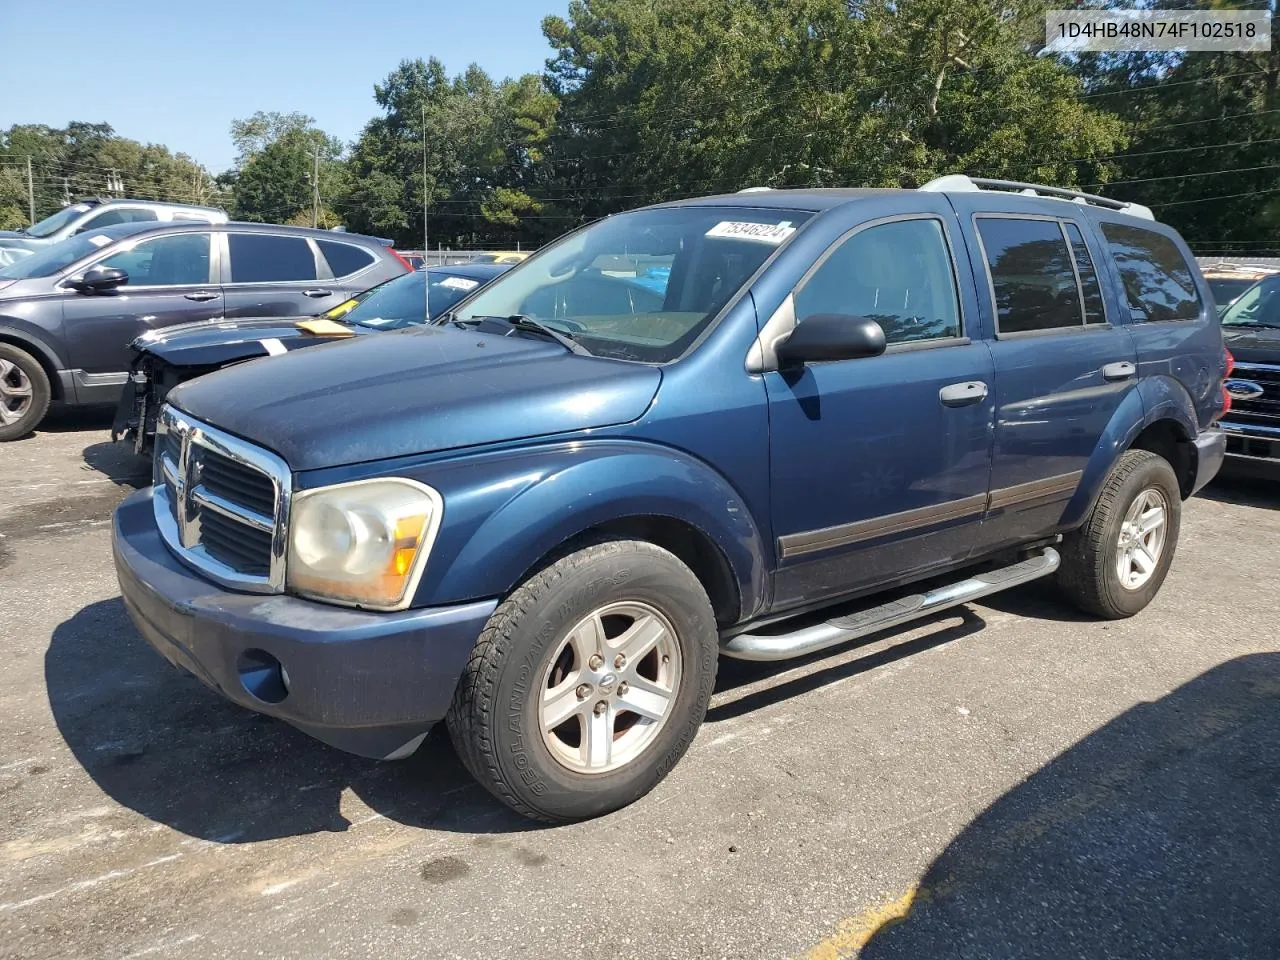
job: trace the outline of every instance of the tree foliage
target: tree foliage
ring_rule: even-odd
[[[310,224],[319,157],[320,223],[385,236],[412,248],[423,243],[425,203],[430,242],[452,246],[537,244],[585,220],[656,201],[754,186],[916,186],[936,176],[955,172],[1075,186],[1147,203],[1205,249],[1226,244],[1259,252],[1280,235],[1280,151],[1280,36],[1269,53],[1084,55],[1059,57],[1044,55],[1044,14],[1057,0],[686,0],[571,0],[566,14],[542,22],[551,51],[544,74],[499,80],[474,65],[454,76],[436,58],[404,60],[372,91],[376,114],[349,146],[328,135],[303,113],[260,112],[232,124],[236,166],[215,181],[188,158],[117,137],[106,124],[72,123],[64,129],[18,125],[0,134],[0,227],[25,222],[25,155],[35,158],[39,216],[55,210],[65,196],[103,193],[109,171],[121,173],[129,195],[221,202],[243,219]],[[1162,0],[1161,7],[1266,7],[1274,12],[1279,0]],[[1128,0],[1081,0],[1080,6],[1127,8]]]

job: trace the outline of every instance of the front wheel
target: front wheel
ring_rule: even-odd
[[[1159,590],[1172,563],[1180,528],[1181,492],[1171,464],[1153,452],[1132,449],[1124,453],[1107,478],[1100,495],[1083,527],[1065,537],[1059,581],[1068,597],[1085,611],[1111,620],[1134,616],[1148,605]]]
[[[44,418],[51,401],[51,391],[49,379],[37,360],[27,352],[7,344],[0,343],[0,442],[18,440],[32,432]]]
[[[677,557],[654,545],[637,541],[615,541],[589,546],[558,560],[521,585],[496,609],[480,638],[457,689],[447,720],[457,753],[474,777],[499,799],[527,817],[561,823],[600,815],[630,804],[656,786],[685,753],[706,712],[716,674],[719,638],[711,605],[699,581]]]

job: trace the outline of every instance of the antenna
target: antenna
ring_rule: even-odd
[[[426,100],[424,90],[424,97],[421,104],[422,112],[423,184],[423,261],[424,309],[425,313],[424,322],[429,322],[431,317],[429,299],[430,276],[428,269],[429,246],[428,213],[429,199],[427,182],[428,174],[428,146]]]

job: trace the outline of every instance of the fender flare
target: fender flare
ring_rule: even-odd
[[[1121,455],[1130,448],[1144,430],[1158,421],[1170,421],[1177,426],[1180,441],[1190,443],[1198,433],[1194,402],[1185,387],[1173,377],[1159,376],[1144,379],[1126,394],[1111,419],[1093,451],[1076,491],[1068,503],[1061,522],[1062,528],[1071,529],[1083,523],[1101,490],[1107,476]]]
[[[635,519],[657,518],[677,521],[701,534],[720,554],[737,588],[742,616],[756,612],[766,600],[768,559],[766,542],[741,494],[713,467],[679,450],[635,441],[606,440],[571,443],[470,458],[442,471],[423,469],[418,478],[440,490],[445,502],[444,520],[414,604],[432,605],[507,594],[539,561],[567,541],[603,524]]]
[[[25,327],[15,326],[9,318],[0,318],[0,342],[8,343],[33,355],[41,364],[49,378],[54,400],[68,400],[64,389],[67,385],[58,374],[67,367],[56,351],[42,338],[28,331]]]

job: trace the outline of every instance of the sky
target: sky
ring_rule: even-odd
[[[351,142],[378,110],[372,89],[405,58],[437,56],[454,75],[474,61],[497,78],[541,71],[550,50],[539,28],[544,15],[566,13],[568,0],[219,0],[211,5],[188,0],[134,0],[127,2],[0,0],[0,34],[10,39],[0,60],[0,130],[16,123],[40,123],[59,128],[74,120],[109,123],[121,137],[162,144],[193,157],[217,175],[232,166],[235,154],[229,135],[231,121],[259,111],[297,111],[313,116],[322,130]]]

